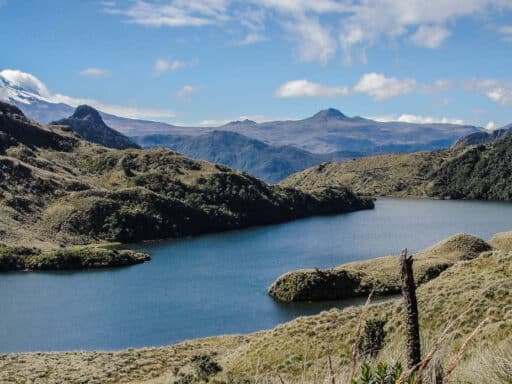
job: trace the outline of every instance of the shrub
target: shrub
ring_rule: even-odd
[[[361,366],[361,372],[359,378],[353,379],[351,384],[395,384],[403,373],[403,369],[400,362],[393,365],[384,362],[380,362],[374,369],[367,362]],[[404,384],[412,384],[415,379],[414,375],[403,381]]]
[[[210,354],[200,354],[192,357],[191,359],[191,363],[195,371],[198,378],[207,382],[209,381],[209,377],[223,370],[222,369],[221,366],[216,362]]]
[[[362,356],[373,359],[375,358],[383,347],[386,334],[384,327],[386,323],[386,320],[378,319],[372,319],[367,321],[364,328],[363,333],[359,341],[359,350]]]

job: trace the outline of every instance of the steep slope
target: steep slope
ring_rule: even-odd
[[[452,146],[455,148],[461,148],[466,146],[486,144],[499,139],[506,136],[512,136],[512,124],[508,125],[490,132],[476,132],[463,137],[456,141],[456,143]]]
[[[138,136],[131,138],[137,143],[144,148],[167,147],[189,157],[223,164],[235,169],[247,172],[267,182],[275,183],[294,173],[323,162],[330,161],[340,161],[363,156],[359,153],[339,152],[327,154],[316,154],[289,146],[272,146],[265,143],[234,132],[222,131],[214,131],[198,136],[160,135]]]
[[[53,125],[63,125],[71,127],[73,131],[80,135],[84,139],[103,146],[116,149],[139,148],[139,146],[133,142],[127,137],[106,125],[102,119],[98,111],[87,105],[79,105],[72,115],[67,118],[58,120],[51,123]]]
[[[422,197],[460,199],[512,200],[512,137],[505,137],[489,144],[458,149],[397,155],[386,155],[355,160],[344,163],[329,163],[314,167],[293,175],[283,181],[280,185],[306,190],[323,186],[337,187],[344,186],[352,188],[357,194],[368,195],[409,197]]]
[[[223,166],[189,159],[169,150],[113,150],[84,141],[63,126],[41,126],[29,120],[15,107],[1,103],[0,108],[0,243],[31,245],[49,249],[55,246],[107,241],[129,242],[150,239],[182,236],[279,222],[317,214],[351,211],[373,207],[372,202],[358,198],[346,189],[320,189],[307,193],[292,189],[268,185],[254,178]]]

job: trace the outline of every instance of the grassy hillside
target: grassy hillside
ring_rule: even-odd
[[[326,163],[293,175],[284,180],[280,185],[308,190],[312,188],[342,186],[350,187],[357,193],[362,195],[467,199],[512,200],[512,138],[506,137],[486,145],[430,152],[420,152],[412,154],[386,155],[355,160],[344,163]]]
[[[332,360],[338,383],[344,383],[349,370],[356,326],[360,315],[360,307],[351,307],[341,310],[333,309],[314,316],[302,317],[269,330],[245,336],[227,336],[196,340],[160,348],[132,349],[115,352],[28,353],[0,355],[0,381],[7,383],[58,382],[81,383],[172,383],[179,373],[192,372],[191,356],[208,353],[223,369],[212,382],[242,382],[246,383],[265,382],[279,382],[276,372],[288,383],[302,382],[306,383],[323,382],[326,376],[329,356]],[[424,354],[451,320],[463,315],[436,356],[445,368],[466,338],[482,320],[488,319],[466,351],[466,356],[455,371],[454,381],[473,384],[490,383],[509,383],[499,378],[510,377],[506,367],[512,364],[510,354],[512,347],[509,336],[512,332],[512,255],[507,249],[495,249],[482,253],[471,260],[459,261],[436,278],[418,288],[420,318]],[[401,300],[390,300],[368,307],[368,319],[384,319],[386,335],[383,348],[374,362],[403,360],[404,340],[404,312]],[[507,238],[510,245],[512,234],[499,235],[502,242]]]
[[[365,261],[348,263],[328,270],[310,269],[288,272],[277,279],[269,289],[269,293],[274,299],[284,302],[331,300],[337,300],[365,296],[373,291],[375,295],[396,294],[401,292],[398,256],[385,256]],[[414,272],[416,284],[422,284],[436,277],[443,271],[459,261],[472,259],[482,252],[491,250],[492,246],[477,237],[465,234],[457,234],[414,255]]]
[[[29,245],[44,249],[105,241],[128,242],[169,237],[177,237],[279,222],[317,214],[338,213],[374,207],[371,201],[358,198],[346,188],[321,188],[307,193],[294,189],[268,185],[255,178],[223,166],[189,159],[170,150],[158,149],[145,151],[136,149],[116,150],[103,147],[82,140],[66,127],[56,126],[41,126],[28,119],[15,107],[1,103],[0,108],[0,210],[0,241],[9,245]]]

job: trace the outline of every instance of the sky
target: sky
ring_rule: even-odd
[[[168,0],[81,1],[76,0],[0,0],[0,70],[14,81],[33,83],[51,99],[75,105],[85,101],[105,111],[129,117],[145,118],[187,125],[213,125],[244,118],[260,121],[304,118],[332,106],[351,116],[363,116],[377,119],[422,122],[440,121],[471,124],[495,128],[512,122],[512,0]]]

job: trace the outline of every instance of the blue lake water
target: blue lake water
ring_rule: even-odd
[[[283,224],[178,240],[141,244],[138,249],[150,253],[153,259],[148,263],[123,269],[66,273],[16,273],[0,274],[0,352],[93,349],[109,350],[130,347],[156,346],[174,343],[186,339],[232,333],[245,333],[268,328],[302,315],[313,314],[334,306],[342,307],[355,302],[310,303],[290,305],[275,303],[266,293],[267,288],[280,274],[293,269],[311,267],[331,267],[350,261],[366,259],[396,253],[405,246],[414,252],[458,232],[467,232],[487,239],[497,232],[512,230],[512,203],[492,202],[378,199],[375,209],[342,215],[310,218]]]

